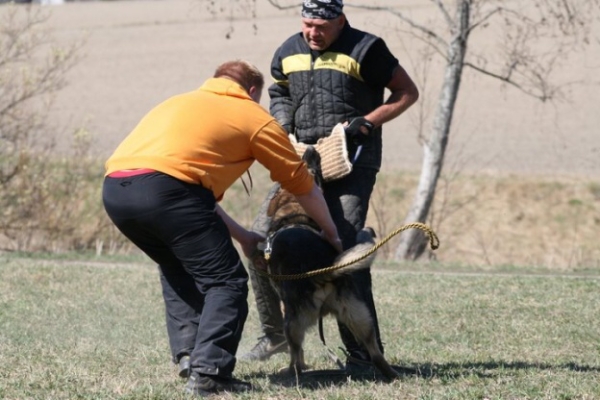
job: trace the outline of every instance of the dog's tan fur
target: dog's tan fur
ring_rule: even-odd
[[[374,323],[367,307],[356,294],[350,273],[357,270],[370,267],[375,257],[374,253],[367,257],[344,268],[295,281],[272,281],[282,301],[285,321],[285,333],[290,349],[289,373],[298,373],[309,368],[305,363],[302,345],[308,328],[315,325],[321,317],[331,314],[348,327],[358,341],[364,345],[370,356],[372,362],[387,379],[394,379],[399,375],[385,359],[377,343]],[[284,190],[280,190],[274,196],[269,206],[268,214],[271,218],[270,233],[277,232],[273,239],[273,249],[268,265],[268,272],[275,275],[294,274],[354,261],[367,253],[374,246],[374,233],[372,229],[367,228],[358,233],[356,245],[341,254],[337,255],[331,246],[325,242],[315,230],[316,225],[305,212],[293,196]],[[305,153],[304,158],[313,173],[318,173],[314,164]]]

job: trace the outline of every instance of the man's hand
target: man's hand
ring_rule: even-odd
[[[335,232],[335,235],[328,235],[323,231],[321,231],[321,237],[332,245],[339,254],[343,251],[342,242],[338,235],[337,236],[337,232]]]
[[[266,239],[258,233],[251,231],[247,231],[245,235],[238,241],[242,248],[244,255],[249,258],[252,258],[257,249],[258,244]]]
[[[362,145],[367,139],[374,129],[374,124],[367,120],[363,117],[358,117],[353,119],[344,127],[347,138],[357,145]]]

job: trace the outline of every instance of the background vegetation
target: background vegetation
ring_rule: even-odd
[[[483,269],[501,266],[519,266],[542,270],[583,271],[600,269],[600,250],[596,234],[600,226],[600,190],[596,182],[577,180],[551,180],[512,176],[502,177],[458,175],[444,183],[438,194],[429,223],[441,239],[441,247],[434,252],[429,252],[420,262],[440,262],[464,267],[471,266]],[[34,175],[28,174],[0,192],[0,199],[5,205],[1,212],[3,217],[0,227],[0,244],[3,251],[67,253],[72,251],[96,255],[137,254],[137,250],[116,230],[106,216],[101,203],[101,188],[103,176],[102,161],[91,158],[79,157],[75,159],[39,158],[28,170],[37,169]],[[372,200],[368,223],[376,229],[380,239],[401,226],[418,177],[415,173],[381,173]],[[223,207],[245,226],[250,226],[266,191],[271,184],[261,166],[253,168],[253,188],[249,196],[239,181],[225,195]],[[380,249],[380,260],[391,260],[396,236]]]
[[[68,151],[58,151],[53,132],[62,132],[64,127],[51,125],[47,116],[56,110],[55,95],[66,84],[69,71],[85,53],[85,40],[58,47],[46,27],[49,12],[46,8],[4,5],[0,14],[0,223],[0,251],[43,252],[62,253],[75,251],[101,255],[125,254],[136,251],[113,227],[104,212],[101,202],[101,187],[103,176],[103,159],[99,159],[93,148],[94,136],[83,127],[74,129],[69,135]],[[559,268],[566,270],[598,269],[600,261],[600,248],[597,244],[595,234],[600,226],[600,185],[591,179],[482,175],[467,175],[457,166],[447,164],[438,182],[435,199],[427,221],[439,235],[442,244],[438,252],[426,254],[422,259],[485,268],[501,265],[517,265],[540,269]],[[381,238],[403,224],[413,199],[419,177],[417,173],[384,171],[380,174],[371,206],[369,224],[375,227]],[[249,226],[270,183],[263,169],[258,165],[252,169],[254,187],[249,197],[238,182],[226,195],[223,206],[245,226]],[[394,237],[380,252],[380,260],[391,259],[399,237]]]

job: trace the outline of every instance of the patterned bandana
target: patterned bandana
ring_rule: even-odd
[[[312,19],[320,19],[329,20],[337,18],[342,14],[343,4],[343,0],[303,0],[302,17]]]

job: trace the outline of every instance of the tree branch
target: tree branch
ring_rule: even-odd
[[[390,7],[375,6],[359,5],[347,4],[344,6],[348,7],[367,10],[372,11],[384,11],[389,13],[397,17],[401,20],[406,23],[413,28],[419,30],[428,37],[434,40],[439,44],[444,46],[448,45],[446,41],[440,36],[437,33],[423,25],[417,23],[400,12]]]
[[[497,7],[484,16],[478,21],[473,23],[469,28],[469,32],[474,30],[478,27],[483,24],[492,17],[496,14],[500,12],[506,10],[502,7]]]
[[[453,27],[454,26],[454,22],[452,18],[448,12],[447,11],[441,0],[430,0],[436,4],[442,13],[449,27]]]
[[[285,10],[295,8],[299,7],[298,6],[298,4],[294,4],[286,6],[279,4],[279,1],[275,0],[267,0],[269,4],[270,4],[274,7],[281,10]]]
[[[545,90],[540,94],[526,88],[511,78],[512,72],[515,70],[518,63],[514,62],[509,69],[509,72],[505,75],[501,75],[477,66],[469,62],[464,62],[464,66],[469,67],[483,74],[488,76],[499,80],[505,83],[510,85],[524,93],[530,96],[538,99],[544,102],[553,98],[552,94]]]
[[[417,23],[400,12],[390,7],[377,6],[359,5],[345,3],[345,7],[374,11],[385,11],[397,17],[409,25],[413,28],[418,30],[425,34],[428,37],[434,40],[440,45],[447,46],[447,43],[434,31],[422,25]],[[270,5],[280,10],[286,10],[298,7],[298,4],[286,5],[281,5],[278,0],[267,0]],[[445,10],[442,5],[441,10],[445,12]]]

